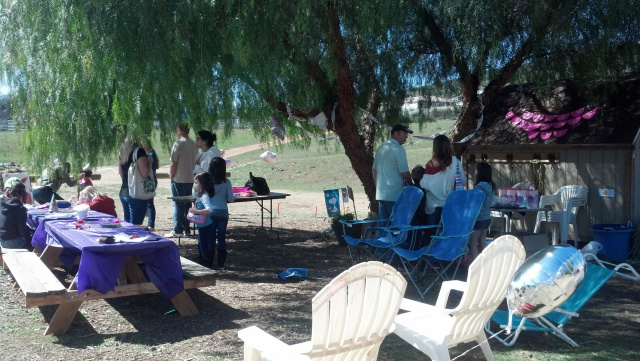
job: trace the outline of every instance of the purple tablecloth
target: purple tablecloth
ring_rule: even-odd
[[[172,241],[158,237],[158,241],[146,241],[135,243],[99,244],[98,237],[125,233],[131,235],[136,235],[141,238],[152,234],[131,224],[121,221],[122,228],[103,228],[100,224],[112,224],[117,218],[96,212],[91,212],[84,223],[85,229],[78,230],[70,227],[70,223],[75,223],[75,218],[50,218],[41,214],[29,214],[29,221],[38,225],[32,240],[32,245],[44,250],[47,245],[58,246],[63,248],[60,258],[68,268],[72,267],[76,257],[81,254],[81,259],[76,277],[78,294],[87,289],[92,289],[102,293],[114,290],[118,277],[127,258],[131,256],[137,256],[144,262],[147,276],[165,297],[172,298],[184,289],[180,257],[177,245]]]

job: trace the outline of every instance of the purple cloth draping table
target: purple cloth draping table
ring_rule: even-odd
[[[76,220],[70,218],[56,219],[40,218],[31,244],[37,246],[43,251],[47,245],[64,247],[60,257],[67,267],[71,267],[76,257],[81,254],[81,258],[76,278],[78,294],[89,288],[102,293],[115,290],[118,277],[126,259],[131,256],[137,256],[144,262],[147,275],[149,279],[165,297],[172,298],[184,289],[182,270],[178,248],[174,242],[154,235],[160,239],[153,241],[147,241],[132,243],[99,244],[98,238],[102,236],[112,236],[119,233],[125,233],[129,235],[136,235],[141,238],[153,234],[121,220],[122,227],[114,228],[103,228],[101,224],[112,224],[116,218],[101,213],[95,212],[84,223],[86,229],[77,230],[68,226]]]

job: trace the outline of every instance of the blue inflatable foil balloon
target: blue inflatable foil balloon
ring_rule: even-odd
[[[507,291],[507,305],[514,315],[522,317],[533,318],[542,316],[550,312],[567,300],[576,289],[584,278],[586,267],[585,259],[579,250],[569,245],[554,245],[541,250],[528,258],[516,272]]]

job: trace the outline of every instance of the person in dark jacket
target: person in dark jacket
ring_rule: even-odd
[[[2,200],[0,207],[0,246],[7,249],[24,248],[29,248],[31,237],[30,231],[27,222],[27,210],[23,205],[27,200],[27,194],[25,185],[21,182],[15,182],[12,186],[9,191],[11,198]]]
[[[107,214],[112,216],[117,217],[116,209],[114,200],[106,195],[101,193],[95,188],[92,186],[88,186],[80,192],[79,204],[87,204],[91,210]]]

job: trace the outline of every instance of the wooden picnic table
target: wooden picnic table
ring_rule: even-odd
[[[185,289],[215,285],[216,272],[180,257],[176,243],[124,222],[114,223],[115,218],[98,212],[90,212],[89,218],[83,223],[84,230],[69,226],[75,223],[72,218],[66,218],[62,215],[45,215],[32,212],[29,217],[32,224],[38,223],[33,241],[36,252],[3,250],[3,268],[10,272],[24,294],[26,307],[49,305],[59,305],[44,334],[60,334],[65,333],[82,303],[87,300],[120,297],[160,292],[171,301],[182,316],[195,315],[198,311]],[[51,268],[63,264],[68,268],[77,263],[79,256],[78,273],[69,287],[65,287],[52,272]],[[131,242],[107,244],[99,244],[98,237],[114,234],[130,235]],[[119,228],[112,228],[112,224],[120,224]]]

